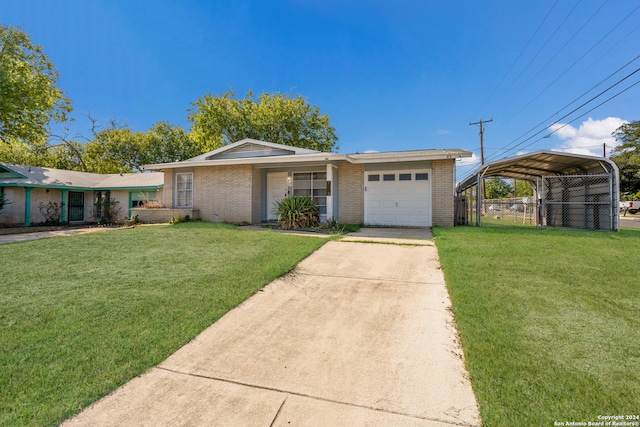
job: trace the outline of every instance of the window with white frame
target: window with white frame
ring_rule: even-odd
[[[319,209],[321,215],[326,215],[327,193],[327,179],[326,172],[315,172],[299,173],[295,172],[293,175],[293,194],[296,196],[309,196],[314,199]]]
[[[177,207],[193,207],[193,173],[176,173],[176,197]]]

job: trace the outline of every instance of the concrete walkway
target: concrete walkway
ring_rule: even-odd
[[[221,319],[169,358],[64,423],[63,427],[88,426],[414,426],[442,427],[456,425],[481,426],[476,402],[465,369],[450,310],[450,302],[437,259],[436,247],[429,241],[412,239],[412,245],[373,244],[360,241],[331,241],[307,258],[290,274],[274,281]],[[395,239],[399,236],[354,236],[369,239]]]
[[[113,228],[99,227],[80,227],[78,228],[68,228],[50,231],[39,231],[35,232],[0,235],[0,244],[12,243],[43,239],[47,238],[71,235],[107,231]]]

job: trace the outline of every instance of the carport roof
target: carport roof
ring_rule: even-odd
[[[524,180],[531,180],[542,176],[584,174],[600,169],[604,173],[609,173],[611,169],[618,170],[615,164],[607,158],[543,150],[485,164],[476,170],[458,184],[457,189],[460,192],[476,185],[479,177],[497,177],[512,178]]]

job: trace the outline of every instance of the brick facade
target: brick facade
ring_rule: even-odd
[[[339,161],[339,202],[338,221],[347,224],[355,224],[364,222],[364,165],[360,164],[352,164],[345,161]]]
[[[455,159],[445,159],[443,160],[432,160],[432,225],[449,227],[454,226],[454,194],[455,188],[454,175]]]
[[[199,209],[200,217],[203,221],[242,223],[251,223],[254,218],[253,211],[254,198],[252,196],[254,184],[253,169],[252,165],[228,165],[230,166],[200,167],[194,168],[193,183],[193,207]]]

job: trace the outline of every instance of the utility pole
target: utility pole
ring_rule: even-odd
[[[481,163],[483,166],[485,162],[484,157],[483,136],[484,133],[483,124],[486,123],[492,122],[492,118],[488,120],[484,120],[486,121],[481,120],[477,122],[469,123],[469,125],[479,125],[480,146],[481,158]]]
[[[469,125],[479,125],[480,146],[481,160],[481,165],[485,164],[484,154],[483,139],[484,130],[482,124],[492,122],[492,119],[487,120],[483,121],[482,119],[477,122],[469,123]],[[481,188],[481,198],[479,197],[480,204],[478,211],[478,224],[481,221],[480,210],[483,209],[482,205],[482,201],[486,200],[486,196],[485,181],[483,176]]]

